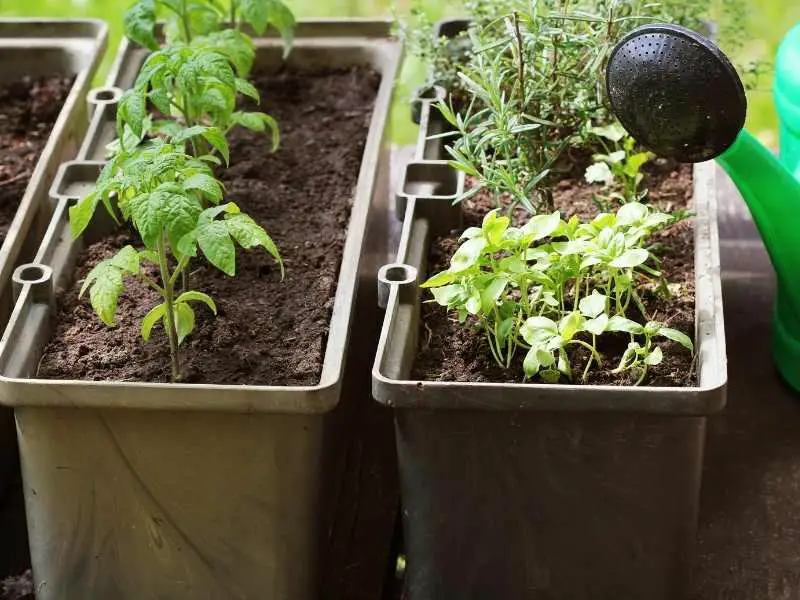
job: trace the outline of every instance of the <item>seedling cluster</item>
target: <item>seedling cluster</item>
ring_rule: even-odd
[[[194,305],[201,303],[216,314],[216,302],[203,292],[189,289],[188,273],[190,264],[201,257],[228,275],[235,276],[236,246],[265,249],[283,267],[278,249],[265,230],[231,202],[224,202],[225,190],[214,171],[230,161],[227,135],[235,126],[270,132],[273,151],[279,144],[278,124],[268,114],[236,110],[240,95],[259,102],[259,93],[247,79],[255,58],[253,40],[240,28],[248,24],[259,34],[271,25],[281,32],[288,53],[295,21],[289,9],[278,0],[234,0],[227,9],[215,0],[141,0],[126,13],[125,21],[127,37],[153,51],[144,63],[133,88],[123,94],[117,110],[117,139],[109,147],[110,159],[104,167],[94,189],[69,210],[73,237],[83,234],[101,203],[116,222],[131,224],[141,237],[141,246],[125,246],[115,256],[98,264],[86,277],[80,293],[88,291],[93,308],[105,325],[114,326],[118,303],[128,277],[140,279],[159,294],[162,300],[145,315],[140,332],[147,341],[156,325],[161,324],[170,343],[173,382],[181,378],[179,346],[195,327]],[[156,20],[164,16],[163,44],[159,44]]]
[[[461,323],[470,318],[484,331],[491,354],[501,367],[510,368],[517,351],[526,352],[523,364],[526,379],[539,375],[547,382],[557,382],[562,376],[571,381],[572,370],[566,350],[571,345],[581,346],[591,354],[582,375],[585,379],[593,362],[602,367],[602,358],[597,349],[597,337],[614,331],[630,334],[630,344],[614,373],[639,368],[639,383],[644,379],[648,367],[662,362],[662,350],[652,344],[652,338],[659,335],[677,341],[692,352],[691,339],[682,333],[654,321],[641,325],[627,317],[632,306],[646,312],[637,289],[644,283],[664,287],[660,274],[654,267],[655,259],[645,246],[648,236],[674,221],[671,216],[652,210],[644,204],[633,202],[622,206],[616,213],[601,213],[589,223],[580,223],[576,216],[564,221],[558,212],[533,217],[520,227],[511,227],[509,218],[494,210],[486,214],[481,227],[468,228],[460,238],[464,241],[452,258],[449,269],[432,277],[422,287],[430,288],[437,303],[456,312]]]
[[[574,380],[568,349],[582,348],[588,357],[581,377],[585,380],[593,366],[618,374],[629,370],[637,384],[644,382],[649,368],[663,362],[663,348],[653,342],[658,337],[674,340],[693,353],[693,343],[686,334],[649,319],[641,289],[670,295],[652,248],[651,235],[685,217],[685,211],[668,214],[649,208],[642,169],[655,156],[639,147],[606,109],[604,72],[611,50],[625,33],[646,21],[661,20],[692,22],[700,13],[682,3],[651,4],[633,1],[509,0],[498,4],[477,1],[474,25],[460,38],[462,52],[448,63],[443,58],[454,42],[430,45],[425,49],[437,81],[458,82],[438,107],[451,130],[436,136],[447,139],[451,166],[470,177],[471,184],[457,201],[463,201],[479,193],[494,199],[497,208],[486,215],[482,227],[465,230],[448,269],[424,283],[438,304],[456,313],[463,326],[478,328],[485,335],[488,351],[501,367],[511,369],[515,356],[522,353],[525,380],[537,377],[548,383]],[[600,213],[590,221],[561,217],[554,204],[554,185],[581,160],[586,160],[584,179],[602,188],[593,198]],[[598,348],[598,338],[613,334],[629,335],[628,345],[617,364],[607,366]],[[517,227],[511,220],[521,206],[531,217]],[[685,12],[670,16],[668,12],[679,8]]]

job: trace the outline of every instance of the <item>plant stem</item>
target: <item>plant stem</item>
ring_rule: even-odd
[[[525,90],[525,64],[523,44],[519,21],[519,14],[515,11],[513,15],[514,23],[515,33],[519,58],[518,65],[518,80],[520,100],[520,111],[524,112],[526,107],[525,106],[526,95]]]
[[[166,326],[170,348],[172,375],[172,383],[176,382],[180,380],[180,361],[174,311],[174,286],[169,272],[166,249],[166,242],[163,233],[157,244],[157,250],[162,281],[164,282],[164,301],[166,308],[164,321]]]
[[[187,44],[191,43],[191,30],[186,0],[181,0],[181,19]]]
[[[230,24],[232,29],[237,29],[236,18],[236,0],[231,0],[230,7]]]

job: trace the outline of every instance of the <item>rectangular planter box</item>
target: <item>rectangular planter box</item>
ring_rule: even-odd
[[[107,25],[101,21],[87,20],[56,20],[0,19],[0,81],[6,82],[18,80],[26,76],[36,77],[56,74],[75,77],[72,88],[53,127],[48,141],[43,149],[0,249],[0,330],[6,326],[13,304],[11,277],[14,270],[19,264],[31,260],[44,233],[53,211],[53,205],[48,200],[48,192],[60,163],[75,157],[89,123],[89,108],[86,102],[86,96],[107,45]],[[0,499],[5,492],[9,478],[16,467],[16,446],[12,411],[0,407]]]
[[[405,216],[398,260],[379,272],[380,297],[386,313],[373,372],[373,395],[377,401],[394,409],[407,557],[407,587],[410,600],[554,599],[678,600],[687,594],[694,546],[701,477],[706,417],[724,408],[727,377],[716,214],[717,206],[714,166],[710,163],[697,165],[694,172],[697,388],[671,388],[439,382],[409,380],[419,342],[421,289],[417,285],[427,279],[427,253],[433,237],[460,226],[460,208],[451,204],[465,183],[446,165],[442,140],[428,140],[428,133],[441,131],[442,119],[429,100],[421,99],[421,131],[414,161],[407,169],[398,192],[398,206]]]
[[[38,600],[113,600],[227,598],[309,600],[316,597],[323,563],[337,559],[327,555],[338,501],[347,497],[339,485],[353,428],[353,415],[370,402],[370,369],[379,328],[375,271],[388,257],[386,232],[390,223],[388,115],[402,49],[391,36],[389,22],[352,21],[302,21],[288,63],[300,69],[368,64],[382,75],[354,197],[320,384],[306,387],[161,384],[36,380],[37,363],[52,330],[53,291],[69,280],[84,240],[71,240],[66,210],[93,183],[102,164],[104,144],[112,139],[116,96],[132,84],[147,51],[123,42],[106,89],[94,91],[99,105],[78,160],[63,165],[52,192],[56,208],[44,240],[33,262],[15,273],[17,302],[0,348],[0,403],[15,408],[35,582]],[[256,68],[279,67],[283,50],[277,38],[257,38]],[[102,227],[94,223],[85,236],[88,243],[100,235]]]

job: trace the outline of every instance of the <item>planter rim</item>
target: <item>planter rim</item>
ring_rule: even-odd
[[[540,383],[445,382],[410,379],[397,374],[409,372],[417,350],[415,334],[405,335],[399,330],[418,327],[420,294],[418,283],[424,280],[427,242],[422,250],[413,241],[427,240],[432,220],[423,213],[423,203],[432,201],[431,196],[402,197],[406,203],[404,224],[395,266],[406,266],[419,272],[419,278],[411,282],[381,281],[387,299],[385,316],[372,373],[374,399],[389,407],[409,409],[500,410],[641,413],[681,416],[709,415],[724,408],[726,400],[727,372],[720,272],[719,238],[717,222],[716,171],[713,161],[694,165],[695,295],[695,356],[699,384],[689,387],[551,385]],[[427,134],[434,108],[430,102],[417,98],[422,103],[420,132],[413,162],[439,162],[422,158],[430,155],[431,143],[439,146],[433,154],[442,155],[442,140],[430,141]],[[399,181],[398,198],[402,196],[405,181]],[[463,190],[463,173],[459,184]],[[393,344],[402,349],[393,350]]]
[[[376,173],[389,117],[389,110],[402,54],[402,44],[390,35],[391,21],[378,19],[314,19],[298,21],[294,49],[324,50],[326,35],[333,38],[332,48],[356,48],[372,55],[372,67],[381,73],[381,81],[376,96],[367,134],[340,266],[327,339],[320,382],[314,386],[239,385],[70,380],[55,380],[8,376],[9,365],[13,364],[14,347],[28,320],[39,326],[50,312],[47,303],[37,298],[36,284],[17,281],[19,292],[9,324],[0,343],[0,405],[19,407],[46,406],[156,410],[192,410],[233,412],[324,413],[333,409],[338,403],[346,351],[351,331],[361,251],[371,199],[376,192]],[[148,53],[123,38],[105,87],[128,87],[130,66]],[[52,254],[57,245],[69,197],[51,193],[58,206],[37,255],[37,260]],[[115,107],[110,103],[97,107],[83,149],[90,147],[90,137],[99,134],[100,125]],[[271,48],[281,43],[278,36],[254,40],[259,48]],[[106,161],[87,160],[85,155],[70,163],[102,164]]]
[[[39,49],[62,49],[66,52],[75,51],[75,40],[80,39],[91,47],[88,58],[77,72],[68,95],[56,120],[47,141],[38,158],[0,249],[0,282],[9,282],[26,235],[34,218],[40,193],[37,188],[45,181],[58,148],[75,115],[78,105],[85,100],[83,96],[91,84],[91,79],[100,64],[107,45],[108,35],[108,24],[98,19],[0,18],[0,31],[8,26],[10,35],[6,37],[0,32],[0,49],[27,47],[33,52]],[[19,24],[45,28],[45,32],[18,30]],[[88,25],[90,32],[82,28]],[[46,188],[41,194],[48,194]]]

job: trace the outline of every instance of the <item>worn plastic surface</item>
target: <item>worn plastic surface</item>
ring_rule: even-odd
[[[130,87],[147,52],[123,43],[105,89],[93,95],[102,98],[78,160],[65,164],[53,186],[54,216],[34,260],[16,273],[18,298],[13,316],[0,346],[0,402],[16,410],[34,572],[39,600],[113,600],[225,598],[312,600],[316,592],[340,492],[340,482],[354,407],[369,400],[369,370],[378,333],[376,270],[387,258],[389,164],[388,112],[402,50],[398,42],[389,38],[390,23],[370,21],[300,22],[289,62],[301,70],[324,66],[370,65],[382,74],[349,224],[320,385],[307,387],[188,385],[38,380],[34,371],[51,330],[52,290],[69,280],[83,241],[71,241],[65,209],[95,180],[106,142],[112,138],[115,89]],[[257,67],[279,67],[282,51],[278,38],[257,39]],[[86,233],[88,243],[104,232],[101,218]]]
[[[48,191],[60,163],[75,156],[89,123],[89,111],[84,99],[106,47],[107,26],[99,21],[11,19],[0,19],[0,81],[13,81],[28,75],[33,77],[57,74],[75,77],[74,84],[52,129],[51,135],[40,156],[0,249],[0,329],[5,327],[11,312],[13,303],[11,277],[16,266],[31,259],[41,239],[52,212],[52,205],[48,201]],[[16,446],[12,412],[0,407],[0,498],[4,492],[9,474],[16,466]]]
[[[773,88],[774,99],[780,122],[779,130],[780,140],[780,159],[790,172],[800,179],[800,23],[789,31],[782,41],[775,60],[775,74]]]
[[[700,385],[690,388],[595,387],[417,381],[408,379],[420,341],[420,282],[427,278],[427,251],[434,235],[460,226],[457,214],[441,209],[449,201],[427,195],[430,191],[446,189],[449,177],[440,172],[437,185],[399,184],[398,199],[406,209],[397,261],[380,271],[379,284],[387,308],[373,372],[373,397],[394,409],[402,490],[407,567],[407,587],[409,600],[481,600],[492,598],[676,600],[687,595],[694,548],[706,418],[725,406],[727,376],[720,280],[714,167],[708,163],[696,165],[694,178],[697,370]],[[441,140],[428,140],[429,132],[440,127],[436,110],[423,101],[416,161],[444,159]],[[432,163],[428,179],[437,171]]]
[[[641,142],[661,155],[687,162],[716,158],[737,186],[749,208],[771,258],[778,280],[776,307],[773,320],[773,354],[776,365],[786,381],[796,390],[800,391],[800,291],[796,281],[800,266],[800,234],[797,204],[800,199],[800,183],[785,165],[791,158],[784,155],[784,164],[743,128],[746,114],[746,100],[739,76],[724,54],[709,40],[694,32],[678,26],[656,24],[638,28],[621,41],[613,51],[607,69],[607,84],[612,108],[628,131]],[[791,33],[783,47],[782,60],[791,60]],[[792,87],[785,75],[782,84],[785,92]]]

